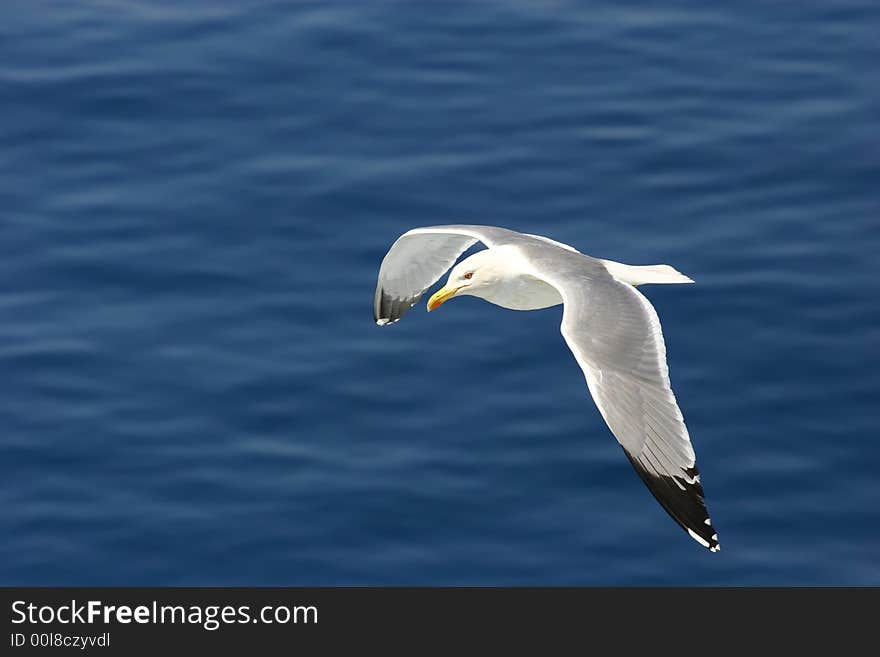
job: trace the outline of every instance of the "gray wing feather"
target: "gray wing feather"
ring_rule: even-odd
[[[717,535],[709,518],[694,452],[684,420],[670,385],[663,335],[657,314],[650,302],[634,287],[614,280],[605,270],[593,266],[592,258],[574,255],[561,257],[557,254],[553,259],[534,258],[538,275],[559,290],[564,300],[562,334],[583,370],[589,389],[603,417],[639,475],[663,507],[696,540],[713,551],[719,549]]]
[[[490,247],[515,238],[519,234],[500,228],[475,225],[447,225],[412,229],[404,234],[392,245],[381,264],[374,299],[374,320],[381,326],[399,321],[419,300],[424,292],[440,278],[456,261],[462,253],[479,241]]]

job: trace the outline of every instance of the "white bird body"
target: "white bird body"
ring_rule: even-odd
[[[533,273],[529,260],[524,254],[521,246],[509,244],[490,248],[476,253],[461,261],[450,273],[449,279],[453,280],[462,272],[479,270],[481,275],[492,274],[491,285],[477,287],[473,285],[462,288],[460,295],[475,296],[507,309],[524,311],[541,309],[563,304],[563,299],[558,289]],[[693,283],[693,281],[668,265],[633,266],[608,260],[598,260],[616,280],[635,286],[646,284],[672,284]],[[588,257],[565,244],[541,238],[548,242],[570,251],[582,257]]]
[[[478,252],[461,261],[451,272],[446,288],[468,271],[479,272],[479,279],[471,279],[471,284],[461,288],[459,294],[479,297],[489,302],[507,309],[524,311],[541,309],[562,304],[563,300],[558,290],[532,274],[520,248],[515,245],[503,245]]]
[[[454,265],[444,286],[428,299],[429,312],[455,296],[473,295],[510,310],[533,310],[564,304],[561,332],[584,373],[587,386],[601,414],[636,471],[667,512],[699,543],[714,552],[720,549],[716,533],[709,518],[694,452],[682,415],[670,385],[661,325],[653,306],[635,287],[647,283],[673,284],[694,282],[668,265],[634,266],[588,256],[565,244],[547,238],[490,226],[450,225],[409,230],[394,243],[382,262],[374,302],[374,318],[380,326],[396,323],[468,248],[479,240],[488,247]]]

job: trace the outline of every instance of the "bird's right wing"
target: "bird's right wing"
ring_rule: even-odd
[[[381,264],[374,300],[374,320],[381,326],[399,321],[419,300],[424,292],[440,278],[456,261],[462,253],[479,241],[491,248],[517,234],[502,228],[477,225],[444,225],[411,229],[397,239],[389,250]]]

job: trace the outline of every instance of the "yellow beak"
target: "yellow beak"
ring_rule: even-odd
[[[448,288],[444,286],[429,298],[427,305],[428,312],[432,311],[454,296],[460,288]]]

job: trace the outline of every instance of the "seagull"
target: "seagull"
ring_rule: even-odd
[[[411,229],[395,241],[381,263],[374,301],[374,318],[379,327],[397,323],[451,266],[448,280],[427,302],[428,313],[456,296],[471,295],[510,310],[535,310],[563,304],[562,335],[584,373],[588,389],[600,412],[634,469],[663,508],[694,540],[714,553],[720,550],[719,539],[709,517],[695,455],[683,417],[670,386],[665,345],[655,307],[635,288],[644,284],[694,283],[669,265],[633,266],[589,256],[570,246],[545,237],[484,225],[444,225]],[[486,246],[453,266],[462,254],[479,241]]]

